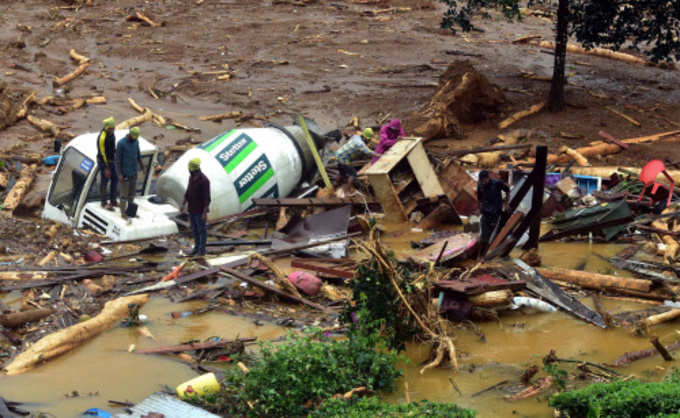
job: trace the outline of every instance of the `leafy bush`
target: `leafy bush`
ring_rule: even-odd
[[[381,401],[375,397],[363,398],[357,401],[347,401],[339,399],[332,399],[327,401],[311,414],[309,418],[324,417],[358,418],[371,417],[400,417],[429,416],[459,418],[472,418],[476,416],[475,411],[463,408],[451,403],[442,403],[425,401],[394,405]]]
[[[357,266],[355,277],[350,283],[353,293],[352,303],[347,303],[341,316],[341,323],[354,325],[359,324],[362,330],[369,333],[377,331],[385,338],[390,348],[401,351],[405,349],[405,343],[411,339],[415,333],[416,329],[410,314],[403,312],[403,305],[398,295],[386,274],[380,270],[376,261],[373,259],[368,263]],[[407,295],[411,290],[407,284],[402,284],[402,291]],[[402,264],[397,266],[402,274],[407,275]]]
[[[362,334],[351,332],[346,340],[317,340],[310,334],[300,337],[289,336],[287,342],[278,345],[262,344],[260,356],[245,374],[237,369],[230,369],[225,378],[222,389],[217,395],[201,399],[202,405],[220,413],[253,416],[303,416],[325,400],[339,393],[345,393],[356,387],[365,386],[372,391],[393,390],[395,379],[402,374],[395,366],[398,357],[396,352],[388,349],[382,339],[376,334]]]
[[[592,384],[582,389],[563,393],[553,396],[550,400],[550,405],[567,414],[571,417],[622,417],[663,417],[676,416],[680,410],[680,375],[676,372],[667,381],[650,383],[645,383],[634,380]]]

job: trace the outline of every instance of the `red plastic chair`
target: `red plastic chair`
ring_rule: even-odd
[[[640,179],[644,185],[640,195],[637,200],[640,201],[643,197],[648,189],[651,187],[650,195],[654,195],[660,186],[668,190],[667,206],[670,205],[673,193],[674,185],[674,181],[665,170],[665,164],[660,160],[656,159],[648,162],[642,169],[640,175]],[[663,173],[670,183],[670,186],[655,181],[657,177],[660,173]]]

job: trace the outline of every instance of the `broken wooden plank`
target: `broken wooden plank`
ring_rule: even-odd
[[[135,350],[135,353],[140,354],[165,354],[176,353],[214,348],[222,347],[234,343],[240,343],[253,342],[257,340],[257,337],[246,338],[233,340],[222,340],[222,339],[215,341],[200,343],[193,343],[177,345],[166,346],[139,350]]]
[[[544,277],[531,267],[519,259],[513,259],[513,262],[523,270],[528,275],[530,279],[527,283],[527,288],[538,295],[569,313],[579,318],[598,326],[602,328],[607,328],[606,324],[601,316],[567,293],[557,285],[550,280]]]
[[[372,198],[347,198],[343,199],[331,197],[326,197],[324,198],[260,198],[252,199],[253,205],[257,206],[286,207],[293,207],[297,206],[310,207],[336,207],[348,205],[356,206],[375,205],[379,202]]]
[[[334,277],[336,277],[348,279],[352,279],[354,276],[354,272],[320,265],[307,262],[300,259],[295,259],[291,261],[291,266],[296,268],[300,268],[321,273]]]

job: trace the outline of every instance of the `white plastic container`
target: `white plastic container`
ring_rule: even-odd
[[[284,129],[275,127],[243,129],[234,129],[218,136],[185,153],[158,178],[156,193],[178,208],[183,201],[189,178],[188,163],[191,159],[197,158],[201,159],[201,171],[209,178],[211,186],[211,203],[207,219],[214,219],[246,211],[252,204],[252,199],[270,197],[274,198],[288,196],[295,188],[309,169],[315,166],[301,128],[293,125]]]

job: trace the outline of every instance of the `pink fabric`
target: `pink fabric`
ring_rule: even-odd
[[[314,275],[310,273],[302,271],[295,271],[288,276],[289,281],[297,288],[306,294],[310,296],[314,295],[318,292],[320,288],[322,283],[320,279]]]
[[[379,159],[381,155],[394,145],[400,138],[405,136],[405,133],[402,127],[399,119],[394,119],[387,124],[382,126],[380,130],[380,141],[375,151],[376,154],[371,161],[371,165]]]

